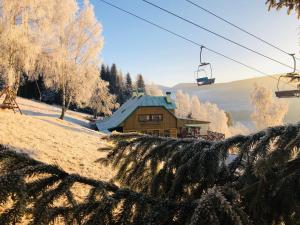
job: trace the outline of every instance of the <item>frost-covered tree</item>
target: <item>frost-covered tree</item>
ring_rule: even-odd
[[[233,121],[232,114],[229,112],[225,112],[225,113],[227,117],[227,125],[229,126],[233,126]]]
[[[103,41],[101,34],[101,26],[95,17],[93,8],[89,1],[85,0],[83,6],[79,7],[76,0],[54,0],[50,1],[44,0],[30,0],[26,1],[10,0],[2,0],[0,8],[0,74],[6,85],[11,86],[17,91],[19,86],[21,75],[24,74],[30,79],[35,79],[42,74],[46,87],[55,89],[62,94],[62,108],[61,119],[63,119],[66,111],[72,102],[78,105],[87,103],[93,91],[93,87],[98,77],[99,55],[102,47]]]
[[[274,98],[272,94],[272,91],[264,87],[261,87],[257,85],[255,85],[253,90],[251,94],[251,102],[253,107],[253,111],[251,115],[251,118],[255,125],[258,130],[263,129],[270,126],[282,125],[283,123],[284,118],[288,111],[288,104],[286,101],[275,99]]]
[[[300,4],[299,0],[267,0],[266,3],[269,7],[269,11],[272,8],[276,8],[278,10],[283,8],[287,8],[287,11],[289,15],[294,9],[298,15],[299,18],[300,16]]]
[[[26,1],[10,0],[1,0],[0,5],[0,74],[6,86],[9,86],[13,88],[17,91],[20,83],[21,74],[26,74],[30,79],[34,79],[38,74],[36,63],[43,49],[43,37],[47,35],[48,29],[53,13],[53,6],[57,0],[50,1],[44,0],[30,0]]]
[[[53,87],[60,91],[62,95],[62,112],[60,118],[63,119],[66,111],[71,103],[82,104],[87,104],[93,92],[93,88],[98,78],[99,55],[103,44],[103,39],[101,35],[102,26],[96,19],[93,8],[89,1],[85,0],[82,8],[79,8],[75,0],[68,0],[66,1],[57,1],[55,8],[55,13],[52,26],[50,27],[52,36],[48,37],[49,42],[47,54],[41,59],[45,83],[49,87]],[[43,66],[46,61],[48,66]]]
[[[150,84],[146,84],[145,87],[145,92],[147,95],[154,96],[163,96],[163,92],[162,91],[156,84],[152,83]]]
[[[176,104],[176,108],[175,112],[177,116],[182,117],[188,117],[191,113],[191,109],[190,96],[186,93],[185,93],[180,90],[176,92],[176,98],[175,102]]]
[[[193,119],[208,121],[210,122],[210,130],[217,132],[223,133],[227,137],[229,137],[238,134],[246,134],[250,132],[243,124],[239,123],[234,123],[229,127],[228,121],[228,117],[225,111],[221,109],[215,104],[208,102],[202,103],[197,96],[192,96],[179,90],[176,94],[176,107],[175,113],[180,117],[192,118]]]
[[[94,113],[94,119],[96,119],[99,114],[104,114],[102,115],[108,116],[112,114],[112,110],[113,110],[119,107],[116,96],[109,93],[108,82],[102,81],[104,80],[99,79],[97,83],[89,103],[89,107],[91,107]]]

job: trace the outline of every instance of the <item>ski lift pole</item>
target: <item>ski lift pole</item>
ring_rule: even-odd
[[[203,62],[202,61],[202,57],[203,49],[206,48],[205,46],[201,45],[200,50],[200,65],[204,65],[207,63]]]
[[[296,64],[295,53],[291,54],[289,54],[293,59],[293,61],[294,65],[293,63],[294,67],[293,65],[294,68],[292,73],[295,74],[296,72]]]

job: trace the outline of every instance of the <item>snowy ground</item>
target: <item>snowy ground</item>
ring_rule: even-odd
[[[95,160],[105,155],[97,150],[97,149],[106,145],[101,139],[102,134],[96,131],[89,129],[89,125],[86,114],[68,111],[64,122],[58,118],[60,114],[60,109],[61,108],[21,98],[18,98],[17,101],[24,115],[18,113],[14,114],[11,110],[0,110],[0,143],[8,145],[28,154],[38,160],[48,163],[58,165],[66,171],[97,179],[106,180],[112,178],[112,172],[110,168],[101,166],[99,163],[95,163]],[[4,100],[0,99],[1,104]]]

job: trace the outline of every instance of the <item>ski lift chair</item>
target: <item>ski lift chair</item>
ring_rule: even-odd
[[[200,51],[200,63],[196,72],[196,81],[198,86],[209,85],[214,84],[215,82],[215,78],[212,77],[212,67],[210,63],[202,62],[202,53],[204,46],[201,46]],[[207,67],[209,70],[209,74],[207,74]]]
[[[289,82],[293,82],[297,81],[298,82],[300,81],[300,77],[299,73],[296,73],[296,60],[294,54],[290,54],[293,58],[294,64],[294,68],[293,72],[289,73],[288,73],[285,75],[281,75],[278,79],[277,87],[277,91],[275,93],[276,97],[281,98],[299,98],[300,96],[300,84],[297,85],[297,89],[291,90],[280,90],[279,85],[281,78],[286,78],[290,80]]]
[[[279,90],[275,92],[276,97],[281,98],[299,98],[300,96],[300,85],[297,85],[297,89],[293,90],[289,90],[279,91]]]

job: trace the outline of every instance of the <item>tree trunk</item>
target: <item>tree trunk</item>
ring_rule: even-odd
[[[62,94],[62,109],[60,117],[61,120],[64,120],[64,118],[66,110],[66,95],[65,90],[63,87]]]
[[[17,73],[15,78],[15,82],[13,83],[12,87],[11,87],[13,91],[17,94],[18,94],[19,86],[20,88],[21,77],[20,73]]]
[[[66,101],[66,97],[67,96],[63,95],[63,101],[62,110],[60,118],[61,120],[65,120],[64,119],[65,114],[68,109],[70,105],[71,100],[69,97]]]
[[[62,120],[64,120],[65,113],[67,109],[66,108],[63,104],[61,113],[60,118]]]
[[[97,113],[98,115],[97,110],[94,110],[94,114],[93,118],[96,119],[97,119]]]

